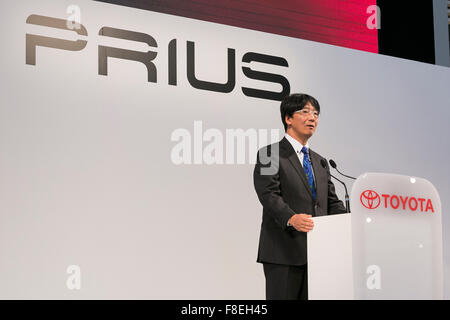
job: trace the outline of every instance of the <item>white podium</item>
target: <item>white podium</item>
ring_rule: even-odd
[[[353,186],[351,194],[352,214],[344,214],[324,216],[314,218],[314,229],[308,233],[308,279],[309,299],[443,299],[443,273],[441,203],[437,191],[429,181],[421,178],[379,173],[367,173],[358,177]]]

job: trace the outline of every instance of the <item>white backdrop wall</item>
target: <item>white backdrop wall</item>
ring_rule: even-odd
[[[2,37],[0,103],[0,298],[127,299],[264,299],[264,278],[261,266],[255,263],[262,210],[253,188],[253,159],[243,164],[175,164],[170,156],[177,142],[171,140],[172,133],[182,127],[194,135],[194,121],[201,121],[204,130],[215,128],[225,136],[226,129],[278,129],[283,134],[278,101],[247,97],[240,91],[243,86],[279,91],[281,86],[245,78],[241,70],[243,54],[255,52],[286,58],[289,68],[252,63],[256,70],[281,74],[289,80],[292,92],[306,92],[317,98],[322,106],[319,126],[310,146],[325,157],[334,159],[345,173],[356,175],[365,172],[387,172],[422,177],[432,182],[440,193],[442,203],[446,297],[450,295],[449,242],[450,221],[447,212],[450,191],[449,168],[450,70],[446,68],[317,43],[92,1],[21,1],[0,3]],[[230,94],[193,89],[186,78],[186,41],[194,41],[196,46],[196,74],[199,79],[226,83],[226,48],[236,50],[236,86]],[[158,71],[157,83],[148,82],[145,65],[132,61],[108,59],[108,76],[98,75],[98,45],[159,52],[154,61]],[[38,47],[35,66],[25,64],[25,33],[73,40],[84,39],[89,41],[83,50],[76,52]],[[85,38],[72,32],[25,24],[31,14],[67,19],[66,7],[75,4],[81,9],[81,22],[89,33]],[[145,44],[99,36],[98,31],[104,26],[143,32],[155,37],[159,48],[148,48]],[[171,39],[177,39],[178,85],[168,85],[167,45]],[[66,268],[75,264],[81,269],[81,290],[68,290]],[[336,186],[342,199],[342,187]]]

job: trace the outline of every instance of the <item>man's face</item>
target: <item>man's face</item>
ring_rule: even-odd
[[[291,133],[296,136],[303,139],[309,139],[314,133],[317,127],[318,123],[318,114],[316,109],[308,102],[303,109],[296,112],[295,111],[292,117],[290,119],[287,115],[285,120],[288,125],[288,130],[291,130]]]

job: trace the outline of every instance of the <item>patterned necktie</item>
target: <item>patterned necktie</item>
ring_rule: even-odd
[[[308,153],[308,149],[304,146],[301,151],[304,155],[303,160],[303,166],[308,182],[309,185],[311,189],[314,201],[315,199],[316,201],[316,190],[314,182],[314,180],[312,172],[312,168]]]

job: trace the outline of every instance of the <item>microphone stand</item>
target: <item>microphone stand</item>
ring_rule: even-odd
[[[343,184],[345,191],[345,199],[346,213],[350,213],[350,204],[349,197],[346,185],[345,183],[334,176],[330,173],[330,176],[337,180],[338,181]]]
[[[345,199],[346,213],[350,213],[350,204],[349,197],[346,185],[344,182],[334,176],[330,173],[330,176],[337,180],[338,181],[343,184],[345,191]],[[322,159],[321,161],[321,165],[328,171],[329,171],[327,168],[327,164],[326,160]],[[333,160],[330,160],[330,164],[331,164],[333,168],[335,168],[335,164]]]

